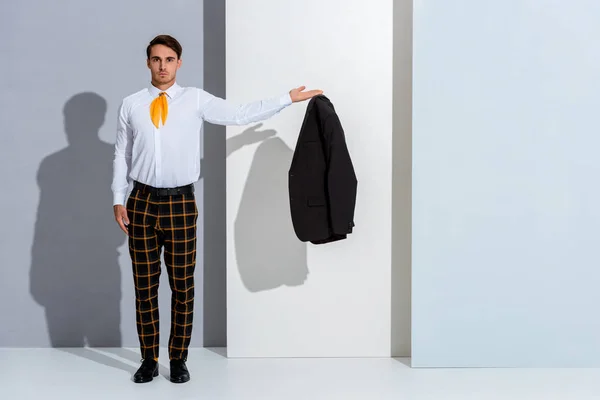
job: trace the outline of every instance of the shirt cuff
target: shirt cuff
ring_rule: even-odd
[[[113,195],[113,206],[116,205],[125,205],[125,202],[126,192],[115,192]]]
[[[281,96],[280,99],[280,104],[283,106],[288,106],[292,104],[293,102],[292,100],[289,92],[287,92],[287,93]]]

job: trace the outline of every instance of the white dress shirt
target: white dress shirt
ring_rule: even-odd
[[[111,187],[113,194],[113,205],[125,204],[129,184],[134,180],[155,187],[166,188],[186,185],[198,181],[200,174],[200,131],[204,121],[220,125],[243,125],[270,118],[292,103],[289,93],[273,98],[237,105],[224,100],[196,87],[183,87],[175,84],[167,90],[168,114],[165,124],[156,128],[151,121],[150,104],[162,91],[152,85],[123,99],[118,114],[116,138],[113,166],[113,179]]]

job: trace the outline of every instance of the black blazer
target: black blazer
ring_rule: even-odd
[[[289,196],[292,222],[296,236],[303,242],[309,241],[314,244],[321,244],[344,239],[352,232],[354,225],[354,214],[358,182],[348,150],[342,125],[331,101],[324,95],[314,96],[309,102],[288,173]]]

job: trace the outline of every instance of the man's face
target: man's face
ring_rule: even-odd
[[[163,45],[154,45],[151,49],[151,53],[147,63],[152,75],[152,81],[158,84],[169,84],[176,80],[176,73],[181,64],[181,60],[177,58],[177,53],[168,47]]]

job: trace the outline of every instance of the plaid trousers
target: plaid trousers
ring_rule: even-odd
[[[159,359],[159,326],[158,289],[161,270],[161,252],[164,247],[164,259],[171,289],[171,324],[168,344],[169,358],[186,360],[192,331],[194,298],[194,273],[196,261],[196,227],[198,211],[193,193],[167,196],[159,196],[146,192],[142,189],[134,189],[128,199],[126,206],[129,219],[128,232],[129,251],[132,262],[136,304],[136,323],[142,359]]]

